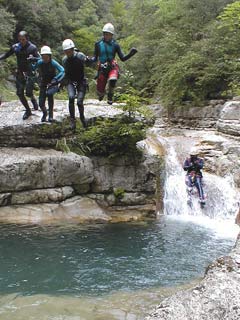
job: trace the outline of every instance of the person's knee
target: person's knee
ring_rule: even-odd
[[[26,96],[30,98],[34,97],[33,96],[33,91],[31,90],[26,90]]]
[[[75,93],[73,92],[68,92],[69,101],[72,101],[70,102],[74,101],[75,97]]]
[[[83,103],[84,97],[78,97],[77,102],[78,107],[83,107]]]
[[[25,98],[24,93],[24,91],[17,91],[16,93],[19,98],[21,99]]]
[[[109,87],[111,88],[115,88],[117,80],[115,79],[110,79],[109,82]]]

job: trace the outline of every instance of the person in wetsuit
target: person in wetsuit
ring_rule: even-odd
[[[94,55],[91,59],[92,62],[98,62],[97,88],[97,94],[100,101],[104,98],[105,93],[105,89],[108,81],[108,87],[107,100],[108,104],[113,104],[113,99],[114,89],[116,85],[117,81],[119,77],[119,67],[115,59],[116,54],[118,55],[121,61],[126,61],[138,52],[136,48],[132,48],[128,54],[126,55],[123,53],[120,46],[113,38],[115,32],[114,27],[110,22],[104,25],[102,30],[103,34],[103,38],[95,43]]]
[[[30,98],[33,105],[34,110],[38,110],[38,106],[37,101],[33,93],[35,77],[34,76],[29,58],[30,57],[40,58],[37,48],[34,44],[29,41],[28,35],[26,31],[20,31],[18,34],[18,42],[12,45],[10,49],[5,53],[0,56],[0,60],[6,59],[15,53],[17,60],[16,83],[16,89],[17,89],[16,93],[26,110],[23,116],[23,120],[29,118],[32,114],[26,96]]]
[[[67,87],[68,94],[69,100],[69,104],[70,124],[72,129],[75,130],[76,126],[75,111],[75,97],[77,97],[77,104],[79,112],[80,119],[82,123],[83,127],[86,127],[86,122],[84,114],[84,105],[83,103],[87,88],[87,80],[85,77],[84,65],[89,62],[88,58],[81,52],[75,50],[75,46],[74,42],[70,39],[65,39],[62,44],[63,50],[65,55],[63,59],[63,65],[65,69],[65,76],[64,81]]]
[[[43,113],[41,121],[46,123],[47,114],[47,110],[45,105],[46,97],[48,100],[49,113],[48,120],[49,122],[53,122],[54,95],[59,89],[58,85],[64,77],[64,69],[57,61],[52,58],[52,52],[50,46],[43,46],[41,49],[41,58],[33,66],[33,70],[39,69],[40,81],[40,88],[39,101],[39,105]]]
[[[186,182],[187,186],[191,188],[193,184],[195,186],[196,186],[199,195],[199,199],[201,203],[205,203],[205,198],[202,185],[202,173],[201,171],[203,168],[204,163],[202,158],[198,157],[198,152],[194,147],[190,152],[190,157],[186,158],[183,165],[183,170],[187,171]]]

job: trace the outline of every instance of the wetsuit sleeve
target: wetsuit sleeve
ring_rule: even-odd
[[[58,72],[58,74],[53,78],[59,82],[64,78],[65,74],[64,67],[59,64],[56,60],[52,60],[52,64]]]
[[[42,63],[43,62],[42,59],[39,59],[37,62],[32,64],[32,70],[34,71],[39,68],[39,67]]]
[[[63,81],[64,85],[68,85],[67,84],[70,79],[69,74],[69,69],[68,71],[66,60],[67,62],[67,58],[65,55],[64,58],[62,60],[62,64],[64,68],[65,72],[64,78]]]
[[[12,55],[14,54],[14,48],[12,47],[5,53],[0,55],[0,60],[2,60],[6,59]]]
[[[194,166],[199,170],[203,169],[204,162],[203,159],[198,159],[194,162]]]
[[[81,52],[78,52],[77,55],[78,59],[82,61],[84,63],[87,59],[86,55]]]
[[[131,57],[137,53],[137,50],[134,48],[133,47],[127,55],[124,55],[124,54],[121,49],[118,43],[116,43],[116,52],[118,55],[121,61],[126,61],[131,58]]]
[[[88,62],[91,63],[97,62],[99,57],[99,47],[98,43],[95,43],[94,52],[93,57],[89,58],[88,57]]]
[[[32,52],[33,57],[40,58],[41,58],[41,56],[37,49],[37,47],[35,47],[34,51],[33,49],[33,54]]]
[[[190,161],[188,160],[190,159],[186,159],[184,162],[183,167],[184,171],[187,171],[191,169],[192,165]]]

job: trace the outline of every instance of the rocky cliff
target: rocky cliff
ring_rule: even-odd
[[[17,102],[6,103],[1,106],[0,133],[0,217],[0,221],[25,222],[45,221],[49,222],[63,219],[81,221],[128,221],[155,214],[155,185],[159,159],[148,154],[134,160],[127,157],[122,157],[115,159],[96,157],[91,158],[70,152],[55,151],[56,144],[59,139],[72,135],[69,124],[66,101],[58,101],[54,109],[54,114],[56,122],[52,124],[40,122],[41,112],[37,111],[26,121],[22,121],[22,106]],[[85,114],[90,124],[98,117],[112,118],[121,113],[121,109],[93,100],[87,100],[85,108]]]

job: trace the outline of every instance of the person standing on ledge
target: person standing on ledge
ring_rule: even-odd
[[[132,48],[128,54],[124,55],[119,45],[113,38],[115,32],[114,27],[110,22],[104,25],[102,30],[103,34],[103,38],[95,43],[94,57],[90,59],[93,63],[98,61],[97,90],[97,94],[100,102],[104,97],[105,93],[105,89],[108,81],[108,87],[107,100],[108,104],[113,104],[113,99],[114,89],[116,85],[117,80],[119,77],[119,67],[115,59],[117,53],[121,61],[126,61],[138,52],[136,48]]]
[[[37,101],[33,94],[34,84],[34,74],[32,70],[31,63],[27,58],[32,57],[40,58],[37,48],[34,44],[29,41],[28,35],[26,31],[20,31],[18,34],[18,43],[12,45],[10,49],[5,53],[0,56],[0,60],[6,59],[15,53],[17,60],[16,85],[17,92],[16,92],[19,99],[25,108],[26,110],[23,116],[23,120],[29,118],[32,114],[27,100],[24,93],[24,89],[26,92],[26,96],[30,98],[33,105],[34,110],[38,110],[38,106]]]
[[[75,104],[74,106],[75,97],[77,97],[77,104],[79,112],[80,119],[83,127],[86,127],[86,122],[84,114],[84,107],[83,103],[87,88],[87,80],[85,77],[84,68],[84,64],[89,62],[87,57],[81,52],[75,50],[75,46],[74,42],[70,39],[65,39],[62,44],[62,47],[65,55],[63,59],[63,64],[65,71],[65,77],[64,81],[67,87],[68,94],[69,100],[69,109],[71,125],[71,129],[75,130],[76,126],[75,113]]]
[[[39,105],[43,113],[41,121],[46,123],[47,114],[47,110],[45,105],[46,97],[48,100],[49,114],[48,118],[48,122],[53,122],[54,94],[59,91],[59,85],[61,81],[64,77],[64,69],[57,61],[52,58],[52,52],[50,46],[43,46],[40,53],[42,58],[38,60],[36,64],[33,64],[33,70],[39,69],[40,79],[40,88],[39,101]]]

